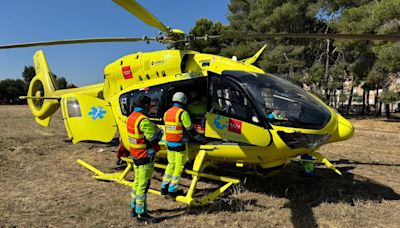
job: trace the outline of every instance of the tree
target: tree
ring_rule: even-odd
[[[309,6],[317,3],[317,0],[311,1],[300,1],[288,0],[284,1],[268,0],[232,0],[229,6],[229,13],[228,17],[230,24],[226,30],[227,34],[268,33],[291,32],[296,33],[325,31],[326,27],[325,23],[317,18],[315,9]],[[234,39],[232,44],[221,50],[222,55],[234,55],[243,58],[253,55],[255,49],[260,47],[260,41],[267,44],[267,49],[263,54],[257,64],[265,71],[287,76],[301,83],[306,82],[314,82],[316,78],[314,72],[310,72],[314,77],[310,80],[307,79],[308,69],[314,65],[316,59],[324,49],[320,45],[322,41],[318,40],[311,41],[303,39],[286,39],[264,40],[248,40],[244,41],[240,37]],[[316,65],[313,69],[318,69]]]
[[[210,20],[205,18],[201,18],[196,21],[196,23],[195,27],[191,29],[190,34],[191,35],[197,37],[202,37],[208,35],[221,35],[222,31],[225,27],[219,22],[215,22],[215,23]],[[224,46],[225,42],[224,41],[212,39],[213,40],[209,40],[193,42],[191,46],[191,49],[197,51],[205,53],[216,54],[220,53],[221,49]]]
[[[65,78],[63,77],[58,78],[56,79],[56,83],[57,89],[65,89],[67,88],[67,84],[68,84]]]
[[[350,62],[355,78],[355,83],[366,80],[370,88],[374,87],[378,90],[381,85],[385,94],[389,91],[389,81],[388,76],[400,70],[399,61],[400,63],[400,42],[374,41],[376,42],[366,41],[344,41],[335,43],[346,53],[350,53],[352,59]],[[400,6],[398,0],[388,0],[384,1],[369,1],[354,7],[343,10],[340,18],[332,23],[340,33],[357,33],[380,34],[396,33],[400,32]]]
[[[270,33],[340,33],[377,34],[400,33],[400,6],[398,0],[377,1],[363,0],[321,0],[301,1],[287,0],[282,1],[272,0],[231,0],[229,5],[228,26],[220,26],[207,19],[197,20],[196,27],[191,30],[192,35],[198,36],[223,34],[232,37],[228,40],[216,42],[209,40],[193,48],[197,50],[229,57],[234,55],[241,59],[254,55],[254,51],[262,46],[261,42],[267,44],[267,49],[255,64],[266,71],[286,76],[311,89],[314,93],[322,95],[330,104],[337,105],[337,91],[341,89],[340,102],[344,102],[344,85],[346,81],[351,81],[351,89],[348,99],[348,111],[352,103],[354,86],[363,85],[365,91],[362,97],[363,107],[363,113],[368,102],[369,91],[383,87],[385,92],[389,89],[387,76],[400,70],[400,42],[365,41],[351,40],[323,40],[289,39],[284,38],[276,39],[242,39],[249,33],[257,34]]]
[[[0,82],[0,100],[4,100],[7,103],[14,104],[18,104],[25,103],[19,99],[19,96],[22,96],[27,94],[24,92],[25,88],[25,82],[19,79],[6,79],[1,81]]]
[[[19,79],[6,79],[0,81],[0,102],[3,102],[11,104],[22,104],[27,102],[24,100],[20,100],[18,96],[22,96],[26,95],[32,78],[36,75],[35,70],[33,66],[25,66],[22,75],[23,80]],[[53,76],[56,89],[63,89],[67,88],[67,80],[63,77],[58,77],[54,74]]]
[[[29,84],[34,76],[36,75],[35,68],[32,66],[25,66],[24,69],[23,73],[22,71],[22,76],[25,82],[29,85]]]
[[[400,99],[396,93],[392,91],[387,91],[383,93],[382,92],[381,98],[382,102],[386,104],[386,108],[385,109],[387,118],[390,118],[390,113],[389,104],[398,101]]]

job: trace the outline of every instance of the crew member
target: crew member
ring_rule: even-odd
[[[185,94],[181,92],[178,92],[174,94],[172,99],[173,105],[164,115],[166,142],[168,150],[167,156],[168,164],[166,168],[161,187],[161,194],[164,195],[168,194],[169,196],[174,197],[179,195],[183,195],[183,190],[178,188],[179,181],[187,159],[188,153],[186,149],[187,138],[184,131],[194,138],[198,141],[204,143],[206,142],[205,138],[196,131],[193,126],[188,112],[184,109],[187,102],[187,98]]]
[[[127,122],[127,127],[130,149],[130,153],[133,158],[134,164],[134,171],[135,177],[132,186],[131,201],[132,217],[136,217],[139,222],[147,222],[149,223],[153,222],[153,218],[148,214],[147,207],[146,195],[150,185],[150,181],[154,167],[154,159],[156,152],[158,152],[160,148],[158,144],[162,136],[162,132],[154,123],[150,121],[146,115],[150,108],[151,99],[146,96],[140,96],[137,101],[134,110],[130,115]]]
[[[207,97],[203,96],[199,96],[201,95],[196,91],[192,91],[190,92],[191,100],[191,104],[190,102],[187,106],[187,110],[193,118],[193,119],[202,121],[207,110]]]
[[[272,112],[273,113],[268,114],[267,118],[270,119],[285,120],[287,120],[283,114],[280,110],[276,110]]]
[[[310,177],[314,175],[314,161],[313,157],[308,154],[305,154],[301,155],[301,163],[304,169],[304,173],[306,176],[310,176]]]

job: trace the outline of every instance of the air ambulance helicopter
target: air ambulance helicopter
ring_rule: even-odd
[[[354,134],[354,128],[351,123],[312,94],[281,78],[267,73],[253,64],[267,46],[262,47],[254,56],[240,61],[220,56],[201,53],[185,49],[186,43],[196,40],[232,38],[236,36],[216,36],[190,37],[180,30],[167,27],[134,0],[112,0],[116,3],[149,25],[163,31],[158,37],[129,38],[101,38],[42,42],[7,45],[1,45],[0,49],[96,42],[120,42],[155,41],[170,45],[171,49],[145,53],[139,52],[125,56],[107,65],[104,70],[104,83],[70,89],[57,90],[43,51],[39,50],[34,54],[33,58],[36,75],[31,81],[26,99],[37,123],[45,127],[49,126],[53,114],[61,107],[64,123],[69,137],[73,143],[88,141],[111,142],[118,130],[123,146],[129,149],[126,124],[128,116],[132,112],[136,99],[143,94],[152,98],[150,114],[151,119],[161,127],[163,114],[169,107],[172,95],[178,91],[202,96],[207,107],[206,112],[199,118],[192,119],[198,131],[206,136],[209,142],[205,145],[192,142],[188,144],[189,159],[193,161],[193,167],[184,171],[193,177],[187,195],[175,197],[177,201],[192,205],[204,205],[214,200],[231,185],[239,183],[238,179],[204,173],[204,169],[212,165],[231,164],[243,169],[251,167],[257,172],[281,169],[294,158],[300,155],[309,154],[339,174],[342,174],[327,159],[317,151],[319,147],[325,144],[349,139]],[[269,38],[274,37],[400,40],[399,36],[323,34],[246,34],[250,38]],[[76,161],[95,173],[95,179],[113,181],[126,185],[132,184],[125,178],[132,169],[132,159],[122,158],[128,164],[123,172],[105,173],[81,160]],[[194,199],[193,195],[200,177],[226,182],[222,187],[200,199]],[[160,142],[161,150],[158,157],[166,157],[165,142]],[[150,192],[160,195],[159,191],[150,188]],[[161,164],[155,164],[159,168],[166,168]],[[270,118],[278,114],[282,118]]]

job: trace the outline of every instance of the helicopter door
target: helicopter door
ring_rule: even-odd
[[[206,119],[205,136],[207,137],[232,141],[245,143],[264,147],[269,145],[271,141],[271,136],[269,131],[262,127],[261,118],[259,118],[254,107],[242,89],[234,82],[226,78],[219,76],[211,76],[210,96],[211,98],[211,111],[206,113]]]
[[[75,143],[82,141],[91,141],[110,142],[113,138],[116,132],[117,128],[111,108],[111,106],[106,102],[104,100],[82,94],[67,94],[62,97],[61,103],[64,122],[68,133],[68,137]]]

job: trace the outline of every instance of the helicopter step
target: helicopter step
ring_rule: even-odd
[[[200,172],[207,166],[207,163],[204,158],[205,158],[207,152],[204,150],[200,150],[196,157],[192,170],[185,169],[184,172],[187,174],[192,175],[192,181],[190,186],[185,196],[178,196],[174,199],[179,202],[194,206],[201,206],[206,205],[213,201],[226,190],[232,185],[240,183],[240,180],[238,179],[223,176],[219,176]],[[124,157],[121,159],[126,162],[127,166],[123,172],[107,173],[102,172],[89,164],[80,159],[77,160],[77,163],[83,166],[91,171],[95,173],[94,178],[99,180],[110,181],[129,186],[131,186],[133,182],[126,180],[125,178],[130,171],[132,170],[133,166],[133,159]],[[220,181],[225,182],[225,184],[213,192],[210,193],[201,199],[194,199],[193,197],[198,181],[200,177]],[[149,193],[161,196],[160,190],[149,189]],[[155,167],[158,168],[165,169],[166,165],[155,163]]]

